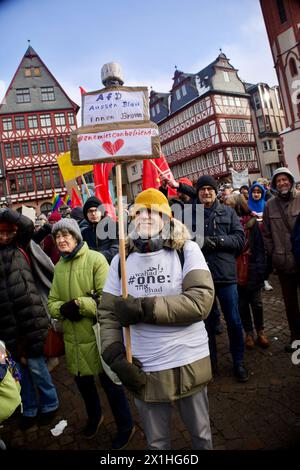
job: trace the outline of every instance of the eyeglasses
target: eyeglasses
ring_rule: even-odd
[[[98,211],[98,209],[88,209],[87,213],[90,214],[99,212]]]
[[[203,187],[198,190],[201,192],[206,192],[204,191],[213,192],[215,191],[214,188],[208,187]]]

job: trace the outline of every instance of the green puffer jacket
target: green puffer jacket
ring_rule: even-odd
[[[109,266],[104,256],[98,252],[90,250],[85,242],[83,246],[71,260],[64,260],[62,257],[59,262],[55,265],[54,273],[54,277],[48,300],[48,305],[51,317],[62,320],[67,364],[70,373],[74,375],[98,375],[102,370],[94,332],[92,327],[95,321],[97,308],[95,300],[89,295],[93,291],[101,297],[103,288],[108,272]],[[82,316],[82,320],[75,322],[63,318],[60,313],[60,308],[63,303],[74,299],[78,300],[80,305],[80,313]]]

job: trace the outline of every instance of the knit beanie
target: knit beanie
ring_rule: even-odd
[[[162,192],[156,189],[152,188],[148,188],[140,193],[136,196],[134,206],[132,207],[130,212],[134,215],[135,213],[144,208],[159,212],[166,215],[170,218],[172,218],[172,213],[167,199]]]
[[[193,185],[193,184],[187,177],[183,177],[179,179],[178,182],[179,183],[181,183],[192,187]]]
[[[61,220],[62,218],[61,214],[57,211],[52,212],[49,216],[48,219],[49,222],[57,222]]]
[[[97,208],[100,206],[102,206],[102,203],[97,197],[93,196],[89,198],[88,198],[85,203],[83,207],[83,211],[84,217],[87,221],[87,212],[90,208],[94,207]]]
[[[62,219],[54,224],[52,230],[52,234],[55,239],[55,237],[58,231],[61,231],[66,230],[75,237],[78,242],[83,241],[80,229],[77,222],[73,219],[69,218],[62,218]]]
[[[75,219],[76,221],[80,221],[84,218],[83,209],[82,207],[78,206],[79,207],[74,207],[71,212],[71,218]]]
[[[216,180],[212,177],[208,175],[204,175],[199,178],[196,184],[196,189],[198,193],[199,189],[205,186],[209,186],[213,188],[217,195],[217,184]]]

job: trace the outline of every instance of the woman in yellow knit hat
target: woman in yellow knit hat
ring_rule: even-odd
[[[146,436],[149,449],[170,449],[170,421],[173,401],[175,403],[190,435],[193,449],[212,449],[206,384],[211,380],[211,370],[207,335],[203,321],[210,311],[214,296],[214,289],[211,275],[198,245],[191,240],[187,229],[182,223],[172,218],[172,214],[166,198],[160,191],[151,188],[139,193],[131,210],[131,215],[133,220],[126,246],[127,254],[126,263],[128,294],[127,300],[121,297],[121,282],[119,272],[119,254],[112,260],[100,307],[101,334],[103,358],[117,374],[122,382],[133,394]],[[132,350],[134,358],[132,365],[126,359],[122,334],[122,327],[130,326]]]

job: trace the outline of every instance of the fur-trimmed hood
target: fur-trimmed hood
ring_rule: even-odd
[[[170,249],[177,250],[182,249],[186,241],[192,238],[188,229],[183,223],[178,220],[174,218],[166,222],[162,230],[163,243],[163,247]],[[136,249],[130,233],[129,234],[125,242],[126,257],[131,251],[135,251]]]

